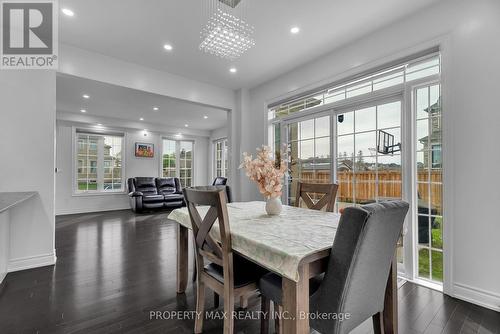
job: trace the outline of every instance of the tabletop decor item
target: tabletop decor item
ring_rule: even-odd
[[[284,152],[276,152],[276,159],[274,158],[270,147],[264,145],[260,148],[257,148],[257,155],[255,159],[245,151],[243,154],[243,161],[239,167],[246,169],[246,174],[250,179],[258,184],[259,191],[267,199],[266,206],[266,211],[268,215],[279,215],[282,210],[282,206],[281,199],[284,175],[287,169],[285,160],[281,158],[285,156]]]

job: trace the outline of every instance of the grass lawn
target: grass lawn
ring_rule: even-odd
[[[430,275],[429,250],[424,248],[419,250],[419,276],[424,278],[428,278],[436,281],[443,282],[443,256],[442,252],[432,250],[431,256],[432,260],[432,278]],[[432,247],[435,248],[442,249],[443,242],[442,239],[442,218],[436,217],[434,222],[435,228],[432,229],[432,241],[431,239]]]
[[[87,183],[79,183],[78,185],[78,189],[81,190],[97,190],[97,184],[93,183],[89,183],[87,189]]]

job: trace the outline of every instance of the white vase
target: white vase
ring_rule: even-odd
[[[278,215],[281,213],[282,209],[282,203],[280,198],[278,197],[274,198],[269,198],[266,203],[266,211],[268,215]]]

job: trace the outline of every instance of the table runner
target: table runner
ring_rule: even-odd
[[[265,212],[265,202],[256,201],[254,202],[235,202],[227,205],[233,249],[248,258],[277,273],[294,281],[299,281],[298,266],[301,260],[309,255],[332,247],[333,242],[340,218],[340,214],[293,207],[284,205],[280,216],[268,216]],[[169,218],[190,229],[192,228],[188,210],[184,207],[173,211],[169,214]],[[217,221],[211,231],[215,239],[220,240]],[[207,213],[208,207],[200,207],[199,211],[202,218]]]

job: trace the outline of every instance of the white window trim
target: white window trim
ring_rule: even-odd
[[[72,181],[72,197],[86,197],[99,196],[122,195],[127,194],[126,176],[127,138],[127,134],[121,131],[115,131],[111,129],[102,130],[89,128],[72,126],[72,152],[71,156],[72,162],[72,175],[71,173]],[[110,191],[106,192],[102,191],[89,191],[83,192],[78,190],[77,171],[78,166],[76,161],[77,159],[77,129],[83,132],[95,133],[97,134],[106,135],[111,132],[116,135],[118,134],[123,136],[122,147],[122,178],[121,176],[122,181],[123,191]]]

